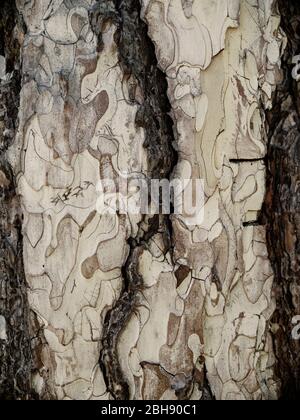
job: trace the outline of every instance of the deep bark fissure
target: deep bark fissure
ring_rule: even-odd
[[[293,317],[300,314],[300,257],[300,197],[299,193],[300,171],[300,115],[299,84],[293,78],[292,73],[294,65],[292,61],[293,57],[300,53],[300,3],[292,0],[278,0],[278,7],[282,18],[281,26],[287,37],[288,44],[282,59],[282,67],[283,79],[276,92],[272,111],[268,113],[269,139],[267,157],[267,192],[264,209],[264,215],[267,227],[267,240],[269,254],[275,274],[274,291],[276,302],[276,310],[272,320],[273,326],[273,337],[276,360],[277,374],[282,383],[281,395],[283,399],[297,399],[300,395],[300,342],[293,339],[292,334],[293,325],[292,321]]]
[[[29,325],[29,306],[27,298],[26,281],[24,271],[23,258],[22,219],[19,200],[16,191],[15,177],[6,155],[7,150],[13,144],[18,124],[18,114],[21,86],[20,39],[24,27],[21,17],[18,12],[14,1],[3,0],[0,9],[0,53],[3,63],[5,59],[2,70],[3,77],[0,81],[0,316],[1,320],[0,355],[0,399],[30,399],[35,397],[31,389],[31,378],[32,364],[31,343]]]
[[[168,85],[165,74],[159,69],[154,45],[149,36],[147,25],[141,18],[141,6],[139,0],[112,0],[104,3],[100,1],[96,5],[92,13],[91,19],[95,31],[99,37],[99,51],[102,47],[101,30],[107,22],[112,22],[117,28],[115,38],[118,49],[120,65],[124,73],[124,79],[129,80],[132,76],[136,81],[142,93],[143,101],[139,105],[135,123],[139,127],[143,128],[145,133],[145,141],[143,146],[146,148],[148,157],[148,182],[152,179],[170,179],[173,170],[177,163],[177,156],[173,147],[175,140],[173,129],[173,122],[169,114],[171,107],[168,97]],[[118,357],[117,347],[119,338],[139,301],[139,294],[143,287],[143,279],[138,270],[140,254],[146,249],[151,238],[157,233],[161,233],[164,238],[166,253],[172,250],[172,224],[169,216],[157,215],[155,216],[143,216],[143,223],[149,227],[144,232],[141,228],[138,238],[131,238],[128,242],[130,249],[129,256],[122,270],[124,284],[122,295],[115,305],[108,313],[104,321],[102,348],[100,358],[100,365],[106,381],[108,391],[117,399],[124,400],[129,399],[129,387],[124,378]]]

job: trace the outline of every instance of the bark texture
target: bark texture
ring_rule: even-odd
[[[192,372],[191,389],[200,396],[203,390],[201,382],[194,379],[207,372],[208,383],[216,399],[271,399],[277,397],[278,388],[273,369],[274,361],[269,325],[274,306],[271,292],[273,277],[265,243],[265,228],[259,225],[258,219],[265,193],[265,170],[266,138],[264,110],[271,106],[272,92],[276,87],[282,37],[274,2],[223,1],[218,4],[176,0],[167,2],[152,1],[144,2],[144,15],[157,50],[160,65],[166,73],[169,84],[169,95],[176,124],[179,161],[175,172],[182,178],[204,177],[206,201],[204,208],[204,222],[191,231],[181,219],[174,217],[172,221],[175,245],[172,261],[175,270],[182,264],[191,270],[185,281],[177,290],[183,301],[182,313],[174,313],[169,319],[167,341],[160,350],[160,365],[177,379],[183,371],[186,383]],[[178,364],[176,368],[171,361],[173,356]],[[193,363],[189,356],[189,349],[193,354]]]
[[[282,380],[282,399],[297,399],[300,395],[300,342],[293,337],[292,331],[295,326],[291,321],[300,314],[300,193],[299,189],[300,175],[300,111],[299,82],[293,78],[295,66],[298,62],[292,60],[300,53],[300,6],[298,2],[288,1],[279,1],[279,10],[282,17],[281,25],[287,37],[287,45],[282,61],[282,82],[278,87],[274,100],[273,110],[268,115],[269,128],[268,167],[266,206],[266,214],[268,238],[268,248],[275,275],[274,291],[276,298],[276,309],[273,319],[274,340],[278,374]]]
[[[19,200],[16,193],[16,180],[11,167],[7,159],[7,150],[12,145],[18,126],[19,99],[21,86],[20,47],[23,37],[23,29],[22,19],[19,15],[14,2],[4,0],[1,4],[0,13],[0,127],[0,399],[25,399],[32,398],[34,394],[31,389],[31,373],[32,367],[31,344],[29,329],[29,310],[23,262],[22,219]]]
[[[0,392],[3,398],[80,399],[267,400],[296,395],[299,390],[299,367],[298,344],[290,339],[291,319],[299,310],[299,253],[298,246],[299,212],[297,199],[299,178],[298,113],[297,85],[291,78],[291,54],[297,54],[297,7],[288,2],[267,0],[61,0],[4,2],[0,14],[0,32],[5,34],[0,42],[1,238],[0,267]],[[141,196],[139,182],[150,184],[152,180],[184,180],[184,195],[196,179],[204,179],[203,222],[187,211],[178,214],[172,204],[170,214],[122,214],[122,182],[136,182],[129,194],[130,204],[137,205]],[[99,196],[104,197],[100,211],[113,205],[111,186],[118,197],[117,212],[99,211]],[[162,203],[151,201],[153,209]],[[283,56],[283,77],[280,69]]]

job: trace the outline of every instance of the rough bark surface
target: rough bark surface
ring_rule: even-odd
[[[155,1],[144,1],[143,15],[149,26],[150,35],[155,43],[160,66],[166,73],[169,84],[169,95],[176,124],[179,160],[175,173],[183,178],[204,178],[206,201],[204,208],[204,222],[191,231],[182,220],[173,217],[173,227],[175,247],[172,260],[174,272],[181,264],[189,268],[189,275],[176,291],[182,300],[182,310],[173,313],[169,318],[166,343],[160,349],[159,364],[165,371],[173,375],[179,386],[193,391],[189,396],[201,398],[202,386],[195,378],[206,371],[212,394],[218,399],[271,399],[277,397],[278,385],[273,371],[274,359],[268,325],[275,305],[271,295],[273,277],[265,242],[265,228],[257,223],[265,192],[265,169],[266,139],[264,110],[271,106],[271,97],[276,85],[282,38],[274,2],[223,1],[218,3],[174,0],[165,2]],[[142,335],[138,342],[142,348]],[[186,386],[190,379],[191,387]]]
[[[279,1],[279,11],[282,17],[281,25],[287,37],[287,47],[282,59],[282,82],[278,87],[274,100],[273,110],[268,114],[269,132],[268,163],[267,183],[268,187],[265,206],[266,212],[268,248],[275,275],[274,290],[276,298],[276,309],[273,319],[273,330],[278,374],[282,381],[282,389],[281,396],[285,399],[297,399],[300,395],[300,341],[295,339],[292,335],[293,325],[292,320],[300,314],[300,193],[299,189],[300,175],[300,109],[299,82],[293,78],[295,66],[298,62],[292,61],[300,52],[300,2],[288,1]]]
[[[176,162],[172,144],[174,140],[172,120],[168,114],[171,108],[167,95],[167,83],[164,75],[158,67],[154,46],[148,35],[148,28],[141,18],[141,6],[138,0],[124,2],[116,0],[111,2],[99,2],[95,4],[91,17],[95,32],[101,37],[101,30],[105,25],[113,23],[116,27],[115,39],[118,47],[119,61],[125,78],[131,81],[129,97],[133,104],[139,105],[135,120],[136,125],[143,128],[145,135],[144,146],[147,152],[147,161],[148,167],[147,176],[149,180],[168,178]],[[118,355],[118,339],[139,302],[139,294],[143,289],[143,278],[138,271],[139,259],[141,255],[151,244],[152,238],[156,235],[161,237],[165,254],[171,246],[167,217],[154,216],[153,218],[143,217],[144,226],[137,238],[129,238],[130,252],[122,271],[124,280],[124,292],[115,306],[107,315],[104,326],[104,333],[103,348],[101,352],[101,365],[108,383],[108,388],[114,397],[120,399],[127,399],[131,396],[128,384],[124,381]],[[137,87],[139,91],[140,98],[137,97]]]
[[[21,87],[20,48],[23,40],[23,29],[22,20],[13,2],[4,0],[1,4],[0,11],[0,399],[30,399],[33,395],[30,385],[32,365],[31,344],[29,329],[29,310],[23,262],[22,220],[19,200],[16,193],[16,180],[7,158],[7,150],[13,143],[18,125],[19,98]]]
[[[0,290],[0,394],[8,398],[75,399],[268,400],[299,391],[298,346],[286,333],[299,307],[298,237],[299,213],[297,198],[299,178],[298,130],[299,122],[297,87],[290,77],[290,54],[297,54],[296,8],[291,3],[272,0],[38,0],[17,0],[0,4],[0,62],[1,215]],[[203,222],[186,212],[151,215],[99,211],[99,195],[104,196],[106,209],[112,205],[111,181],[122,203],[122,182],[185,179],[184,194],[195,179],[204,179]],[[129,192],[131,205],[139,203],[140,192],[138,187]],[[289,42],[288,50],[280,22],[280,13]],[[282,83],[281,56],[286,77]],[[22,68],[18,67],[21,46]]]

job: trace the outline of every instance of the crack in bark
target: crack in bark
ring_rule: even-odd
[[[300,52],[300,3],[292,0],[279,0],[278,5],[282,20],[281,24],[283,31],[287,34],[288,45],[282,60],[283,79],[276,92],[272,111],[268,113],[269,135],[267,158],[267,184],[268,188],[264,208],[264,217],[267,227],[267,241],[269,254],[275,274],[274,289],[274,294],[276,298],[276,311],[272,319],[274,348],[277,361],[276,366],[277,374],[282,383],[281,395],[282,399],[291,400],[299,398],[300,394],[300,342],[292,339],[292,318],[300,313],[300,299],[299,295],[300,285],[300,229],[300,197],[299,193],[300,171],[299,167],[300,157],[300,107],[299,90],[300,84],[293,80],[292,73],[293,67],[292,58]]]
[[[31,373],[33,364],[32,360],[29,324],[29,307],[27,299],[26,283],[23,262],[22,218],[19,201],[16,192],[15,178],[12,169],[7,160],[6,153],[8,149],[13,143],[18,123],[18,113],[21,84],[20,55],[20,43],[16,35],[16,29],[20,35],[24,28],[21,18],[18,12],[14,1],[3,0],[0,10],[0,55],[6,59],[6,76],[0,82],[0,315],[4,324],[0,341],[0,399],[8,400],[37,398],[31,388]]]
[[[126,81],[133,76],[142,92],[143,100],[139,107],[136,117],[136,125],[143,128],[145,133],[145,141],[144,146],[147,150],[148,158],[149,179],[158,179],[169,178],[177,162],[177,157],[172,145],[174,143],[173,122],[169,114],[171,107],[167,96],[168,84],[165,76],[158,66],[154,46],[148,34],[147,24],[141,19],[141,6],[138,0],[113,0],[105,2],[98,2],[91,13],[91,21],[95,31],[99,37],[99,48],[101,52],[102,44],[101,30],[108,21],[116,25],[117,29],[115,40],[118,47],[120,64]],[[119,336],[125,327],[139,300],[139,293],[143,286],[143,279],[138,271],[138,263],[139,257],[153,236],[159,232],[163,234],[166,252],[171,249],[171,223],[168,216],[157,215],[152,217],[145,216],[143,222],[148,224],[148,232],[141,232],[137,239],[131,238],[128,242],[130,246],[130,253],[126,263],[123,268],[124,287],[122,295],[114,307],[108,313],[105,320],[100,365],[109,391],[116,400],[127,400],[130,396],[129,386],[123,376],[118,358],[117,348]]]

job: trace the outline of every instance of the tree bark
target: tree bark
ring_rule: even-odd
[[[269,135],[267,184],[268,188],[265,204],[265,218],[267,225],[267,238],[269,254],[275,274],[274,291],[276,298],[276,309],[272,321],[273,325],[275,350],[278,374],[282,381],[281,397],[285,399],[298,399],[300,394],[300,341],[293,336],[293,329],[297,328],[290,320],[295,320],[299,325],[300,303],[300,254],[299,243],[300,233],[299,229],[300,213],[299,185],[300,175],[299,167],[300,163],[299,149],[300,145],[300,119],[299,82],[293,77],[295,66],[298,62],[293,59],[299,54],[300,43],[299,33],[300,23],[300,7],[298,3],[279,1],[279,8],[282,18],[281,25],[287,37],[287,45],[282,60],[282,81],[278,86],[273,102],[273,110],[268,113]]]
[[[298,54],[300,9],[292,1],[248,0],[54,0],[3,1],[0,14],[0,399],[117,400],[257,400],[296,399],[299,395],[299,343],[293,335],[293,321],[300,313],[299,288],[299,105],[297,81],[293,79],[293,57]],[[164,208],[165,189],[158,198],[144,193],[155,179],[165,186],[180,180],[181,190],[174,191],[169,209]],[[177,211],[176,200],[187,201],[202,191],[196,181],[203,180],[203,202],[200,208]],[[137,212],[132,210],[145,195],[153,212]],[[124,212],[121,205],[128,196],[131,208]],[[121,186],[125,183],[132,186],[125,197]]]
[[[0,138],[0,259],[0,399],[26,399],[34,397],[34,392],[31,387],[31,370],[32,366],[31,343],[29,321],[29,310],[23,261],[22,236],[22,216],[19,198],[16,192],[16,179],[11,166],[7,158],[8,149],[12,144],[16,135],[18,116],[20,91],[21,87],[20,47],[23,36],[23,22],[13,2],[4,0],[1,5],[0,12]]]

